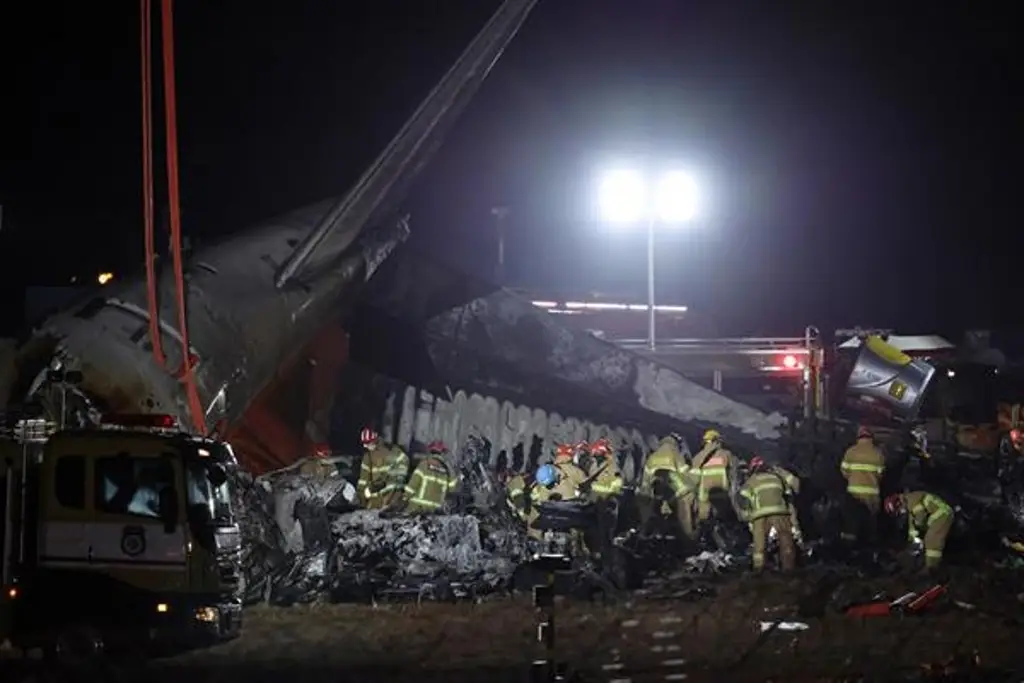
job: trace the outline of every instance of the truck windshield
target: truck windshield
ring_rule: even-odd
[[[188,502],[190,510],[201,514],[208,521],[220,523],[228,523],[232,521],[230,493],[227,481],[215,487],[208,476],[207,464],[200,462],[190,462],[187,466],[187,476]]]

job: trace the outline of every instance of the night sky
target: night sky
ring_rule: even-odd
[[[1015,324],[1021,239],[1018,228],[1021,91],[1010,2],[1001,15],[980,3],[873,3],[689,2],[682,0],[542,0],[407,201],[419,248],[483,273],[492,268],[495,245],[490,206],[510,205],[508,266],[510,283],[534,290],[596,290],[644,301],[646,252],[643,233],[604,226],[594,216],[596,175],[610,165],[682,166],[696,171],[706,192],[703,218],[696,225],[659,234],[657,295],[662,302],[686,304],[714,316],[722,334],[798,334],[806,326],[880,325],[915,332]],[[305,203],[342,193],[384,146],[498,5],[492,0],[376,0],[371,3],[301,0],[273,3],[178,0],[176,18],[184,231],[198,246]],[[0,284],[10,307],[26,283],[55,284],[108,269],[124,274],[142,266],[138,5],[121,2],[5,3],[1,12],[0,158]]]

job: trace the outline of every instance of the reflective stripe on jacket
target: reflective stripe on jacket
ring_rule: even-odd
[[[404,489],[406,497],[406,509],[410,512],[430,512],[439,510],[443,505],[449,493],[457,481],[457,477],[453,476],[448,467],[439,457],[428,456],[417,465]]]
[[[675,440],[668,436],[660,442],[659,447],[648,456],[645,462],[639,490],[646,495],[651,495],[657,473],[663,471],[668,474],[670,484],[677,498],[690,494],[697,488],[698,483],[690,467],[682,456]]]
[[[854,496],[880,496],[880,482],[885,470],[884,454],[875,446],[870,438],[861,438],[845,452],[839,469],[847,482],[847,492]]]
[[[402,489],[408,472],[409,464],[408,456],[400,447],[381,445],[371,451],[365,451],[361,463],[357,491],[367,499],[385,495]]]
[[[917,491],[902,494],[903,501],[909,514],[908,535],[911,540],[918,538],[920,533],[926,531],[931,525],[953,513],[952,507],[938,496],[924,491]]]
[[[506,501],[509,507],[515,515],[521,518],[525,518],[527,503],[527,484],[524,475],[516,475],[510,479],[506,485]]]
[[[733,456],[729,451],[719,445],[715,450],[710,452],[700,469],[700,499],[706,501],[710,499],[710,492],[717,489],[729,491],[729,477]]]
[[[615,456],[606,456],[593,459],[591,470],[588,474],[588,478],[592,478],[591,490],[598,498],[608,498],[620,494],[623,488],[623,482]]]
[[[773,515],[789,515],[790,511],[786,498],[786,486],[783,480],[776,474],[769,472],[760,472],[751,476],[745,483],[740,491],[740,495],[749,502],[749,510],[745,515],[747,521],[753,521],[760,518]]]

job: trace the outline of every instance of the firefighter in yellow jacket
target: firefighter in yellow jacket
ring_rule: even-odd
[[[714,512],[713,497],[721,496],[730,501],[730,481],[736,469],[736,458],[723,444],[721,435],[717,430],[709,429],[703,435],[703,447],[694,457],[692,467],[699,472],[700,480],[698,494],[698,518],[700,522],[708,521]]]
[[[875,446],[871,429],[861,425],[858,429],[856,443],[845,451],[840,466],[840,470],[847,483],[846,491],[861,510],[855,514],[865,520],[858,524],[856,519],[849,521],[843,535],[848,540],[855,540],[858,531],[864,532],[872,541],[877,529],[877,518],[881,505],[881,482],[885,467],[885,458],[881,450]]]
[[[572,497],[578,497],[579,489],[587,479],[587,475],[575,462],[579,447],[578,443],[563,443],[557,445],[554,456],[553,466],[559,471],[560,477],[566,481],[566,486],[571,486],[575,492]]]
[[[786,485],[787,493],[787,501],[789,506],[793,538],[798,546],[802,545],[802,532],[799,523],[797,509],[794,503],[795,497],[799,494],[801,485],[800,478],[788,470],[778,465],[768,465],[769,471],[780,477]]]
[[[638,493],[638,505],[642,523],[646,527],[650,519],[660,512],[664,497],[660,495],[658,489],[663,486],[669,489],[670,500],[668,502],[682,536],[691,541],[696,539],[696,531],[693,517],[699,482],[698,476],[691,468],[682,454],[681,437],[674,434],[661,439],[658,448],[649,455],[645,462]]]
[[[774,529],[777,535],[781,569],[786,572],[795,569],[796,551],[792,531],[791,512],[788,500],[788,486],[782,477],[768,468],[762,458],[754,457],[750,462],[750,475],[740,490],[740,507],[744,520],[749,522],[753,540],[752,564],[755,571],[764,570],[766,550],[771,531]]]
[[[523,474],[514,474],[505,481],[506,503],[513,517],[529,525],[531,520],[536,518],[536,509],[531,500],[532,482]]]
[[[590,486],[590,490],[595,498],[599,500],[607,500],[619,496],[623,489],[623,480],[611,441],[606,438],[601,438],[588,445],[588,449],[590,456],[589,468],[585,473]]]
[[[385,444],[378,433],[369,427],[361,430],[360,439],[365,450],[362,460],[357,487],[357,494],[362,505],[367,509],[380,509],[390,506],[402,495],[409,466],[408,456],[399,446]]]
[[[322,481],[338,474],[337,468],[327,460],[331,455],[331,451],[329,445],[325,443],[318,443],[313,445],[313,453],[312,457],[305,460],[299,467],[299,473],[317,480]]]
[[[577,482],[577,474],[571,472],[571,468],[579,469],[571,462],[566,463],[564,461],[558,464],[544,464],[539,467],[534,477],[535,483],[532,491],[534,503],[538,506],[547,501],[565,501],[574,500],[579,497],[579,490]],[[582,532],[574,529],[570,533],[574,552],[581,553],[586,553]],[[529,536],[540,539],[543,535],[543,531],[536,529],[533,525],[539,517],[539,511],[532,521],[529,530]]]
[[[945,543],[954,521],[954,513],[952,507],[937,495],[922,491],[915,491],[906,493],[892,495],[887,498],[884,505],[886,513],[892,516],[908,514],[908,540],[915,545],[923,542],[926,569],[935,569],[941,564]]]
[[[447,447],[442,441],[434,441],[427,446],[427,454],[417,465],[404,489],[404,513],[409,514],[422,514],[441,512],[449,493],[454,489],[460,479],[449,463],[449,452]]]

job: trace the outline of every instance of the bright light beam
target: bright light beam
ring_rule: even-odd
[[[674,224],[687,223],[693,220],[698,212],[698,188],[695,179],[687,173],[680,171],[671,171],[662,176],[658,182],[656,194],[656,216],[660,223]]]
[[[643,175],[636,171],[624,170],[617,170],[607,173],[602,179],[598,188],[598,203],[602,218],[613,223],[635,223],[643,220],[648,212],[647,188]]]

